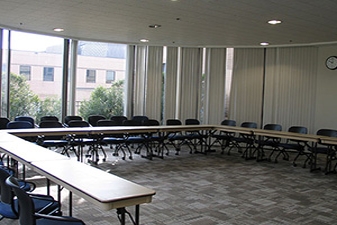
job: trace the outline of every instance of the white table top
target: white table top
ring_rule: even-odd
[[[152,202],[152,196],[155,195],[155,191],[119,177],[101,170],[76,161],[66,160],[58,160],[53,162],[43,161],[32,162],[32,166],[35,171],[56,183],[62,186],[88,201],[106,210],[148,203]]]
[[[65,160],[69,160],[69,158],[65,156],[45,148],[37,145],[37,144],[29,142],[17,137],[13,137],[15,138],[10,138],[9,141],[0,141],[0,150],[13,158],[21,163],[26,164],[28,164],[34,161],[44,161]]]

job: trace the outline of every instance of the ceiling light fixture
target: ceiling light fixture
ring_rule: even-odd
[[[282,21],[280,20],[269,20],[268,23],[272,25],[274,25],[282,23]]]
[[[263,46],[268,46],[270,44],[267,42],[261,42],[260,45]]]
[[[148,26],[151,28],[160,28],[162,26],[158,24],[153,24]]]
[[[65,30],[62,28],[54,28],[53,30],[56,32],[63,32]]]
[[[147,39],[140,39],[140,42],[144,42],[145,43],[150,41]]]

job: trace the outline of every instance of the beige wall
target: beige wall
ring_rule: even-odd
[[[11,72],[17,74],[20,72],[20,65],[31,65],[31,79],[29,82],[31,90],[42,98],[48,96],[61,96],[62,78],[62,54],[54,54],[39,52],[17,51],[12,51],[11,64]],[[81,101],[84,99],[88,99],[93,89],[98,86],[108,87],[112,84],[106,84],[106,71],[111,70],[115,71],[115,77],[117,81],[125,78],[125,59],[107,58],[100,57],[78,56],[77,71],[77,83],[76,100]],[[43,67],[54,67],[54,82],[47,81],[43,81]],[[96,70],[96,83],[86,83],[86,70],[91,69]]]

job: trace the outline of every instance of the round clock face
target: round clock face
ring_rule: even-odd
[[[326,67],[331,70],[333,70],[337,69],[337,56],[331,56],[327,58],[326,63]]]

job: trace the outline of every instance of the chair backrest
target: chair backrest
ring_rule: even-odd
[[[142,125],[142,121],[138,120],[126,120],[124,121],[123,122],[123,126],[141,126]]]
[[[102,120],[106,119],[106,117],[102,115],[90,115],[88,118],[88,122],[89,122],[91,126],[97,126],[97,122],[100,120]]]
[[[337,130],[329,129],[319,129],[316,134],[318,135],[332,137],[337,137]]]
[[[138,115],[139,116],[133,116],[132,119],[133,120],[137,121],[141,123],[144,121],[150,119],[146,116],[142,116]]]
[[[182,122],[180,120],[176,119],[167,119],[166,121],[166,125],[182,125]]]
[[[252,128],[257,128],[257,123],[253,122],[243,122],[241,125],[241,127]]]
[[[0,129],[6,129],[7,128],[7,124],[11,121],[7,118],[5,117],[0,117]]]
[[[34,126],[31,122],[25,121],[12,121],[8,123],[7,126],[8,129],[19,129],[34,128]]]
[[[64,123],[68,125],[69,121],[74,120],[80,120],[80,121],[84,119],[80,116],[66,116],[64,119]]]
[[[117,122],[113,120],[105,119],[97,121],[97,126],[118,126]]]
[[[264,125],[263,129],[265,130],[269,130],[282,131],[282,126],[278,124],[268,124]]]
[[[226,119],[222,121],[221,124],[221,125],[232,126],[236,126],[236,121],[234,120],[228,120]]]
[[[288,130],[288,132],[299,133],[303,134],[307,134],[308,133],[308,129],[306,127],[300,126],[291,126]]]
[[[6,179],[6,185],[7,185],[11,188],[18,199],[20,209],[19,212],[19,224],[22,225],[34,225],[36,224],[36,220],[34,216],[35,207],[33,202],[29,195],[23,190],[19,187],[19,184],[16,178],[12,176],[11,176]]]
[[[35,121],[32,117],[28,116],[19,116],[15,117],[14,121],[26,121],[30,122],[34,127],[35,125]]]
[[[54,116],[44,116],[40,118],[40,122],[47,121],[59,121],[58,117]]]
[[[142,125],[147,126],[159,126],[160,124],[158,120],[152,119],[147,119],[149,120],[144,120],[142,123]]]
[[[50,120],[50,121],[48,120],[44,120],[46,121],[41,121],[39,125],[40,128],[60,128],[64,127],[63,124],[58,121],[54,121]]]
[[[1,202],[8,204],[12,204],[13,198],[14,197],[10,187],[9,188],[6,184],[6,180],[10,175],[8,171],[6,171],[4,166],[0,166],[0,198]]]
[[[125,116],[111,116],[110,120],[112,120],[116,122],[116,124],[122,126],[123,125],[123,121],[127,120],[129,119]]]
[[[72,120],[68,122],[68,126],[71,127],[90,127],[90,125],[87,121],[79,120]]]
[[[185,121],[185,125],[199,125],[200,123],[200,121],[196,119],[186,119]]]

